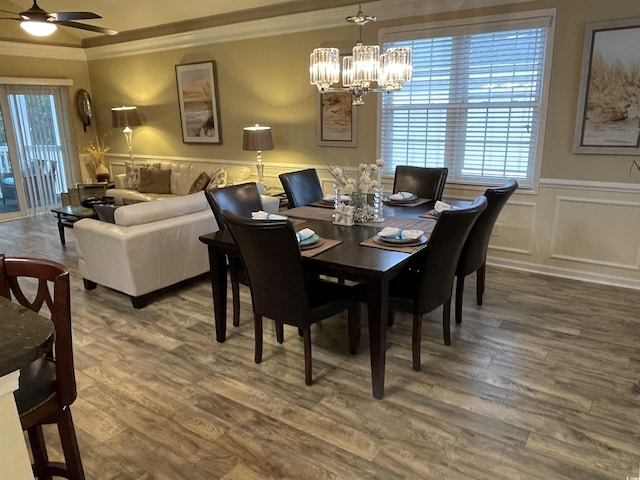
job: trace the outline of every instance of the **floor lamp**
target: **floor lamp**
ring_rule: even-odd
[[[133,106],[124,106],[120,107],[115,107],[111,109],[112,117],[112,128],[123,128],[129,154],[131,160],[133,160],[132,147],[132,131],[131,127],[136,126],[140,126],[141,122],[137,111],[137,107]]]
[[[257,152],[257,161],[256,166],[258,177],[258,184],[264,186],[264,166],[262,162],[262,151],[266,150],[270,150],[274,149],[270,126],[262,126],[257,124],[253,126],[245,127],[243,131],[243,150],[248,151],[253,151]]]

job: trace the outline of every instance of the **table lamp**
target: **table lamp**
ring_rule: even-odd
[[[263,126],[256,124],[257,125],[246,127],[244,128],[243,141],[243,150],[257,152],[257,163],[256,165],[258,177],[258,183],[263,185],[264,173],[264,166],[262,162],[262,151],[266,150],[270,150],[274,149],[270,126]]]
[[[141,121],[138,115],[137,107],[133,106],[124,106],[120,107],[115,107],[111,109],[112,117],[112,128],[123,128],[123,132],[125,136],[130,157],[133,161],[132,146],[132,126],[137,126],[141,125]]]

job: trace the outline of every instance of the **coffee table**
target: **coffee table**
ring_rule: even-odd
[[[73,224],[79,220],[85,218],[98,218],[98,217],[94,209],[88,208],[81,206],[66,206],[52,209],[50,210],[57,215],[57,222],[61,244],[65,246],[65,238],[64,227],[73,228]]]

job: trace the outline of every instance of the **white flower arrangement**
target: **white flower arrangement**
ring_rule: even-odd
[[[343,169],[339,166],[328,166],[329,171],[336,183],[340,188],[340,193],[351,196],[355,208],[353,216],[354,221],[361,223],[365,223],[371,220],[374,214],[373,207],[368,204],[368,194],[373,192],[377,186],[382,185],[381,180],[381,172],[384,165],[384,160],[379,159],[374,163],[359,163],[357,174],[357,179],[346,176]]]

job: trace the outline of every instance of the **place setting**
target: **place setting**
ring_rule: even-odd
[[[335,198],[333,194],[329,195],[326,195],[318,201],[311,203],[311,205],[323,208],[335,208]],[[350,204],[351,200],[351,196],[342,194],[344,195],[340,195],[339,203]]]
[[[329,249],[343,242],[342,241],[330,239],[322,238],[313,230],[309,228],[304,228],[297,232],[296,235],[301,253],[302,256],[308,257],[312,257]]]
[[[407,253],[412,253],[424,247],[428,241],[423,230],[413,229],[404,229],[396,227],[385,227],[374,236],[362,242],[361,245],[390,250],[401,251]]]
[[[430,201],[430,199],[420,198],[414,194],[410,192],[401,191],[393,194],[383,196],[383,203],[390,206],[399,206],[412,207],[420,205]]]
[[[446,210],[453,209],[457,208],[457,207],[446,203],[441,201],[436,201],[433,208],[422,214],[419,216],[426,218],[432,218],[437,219],[442,212]]]

